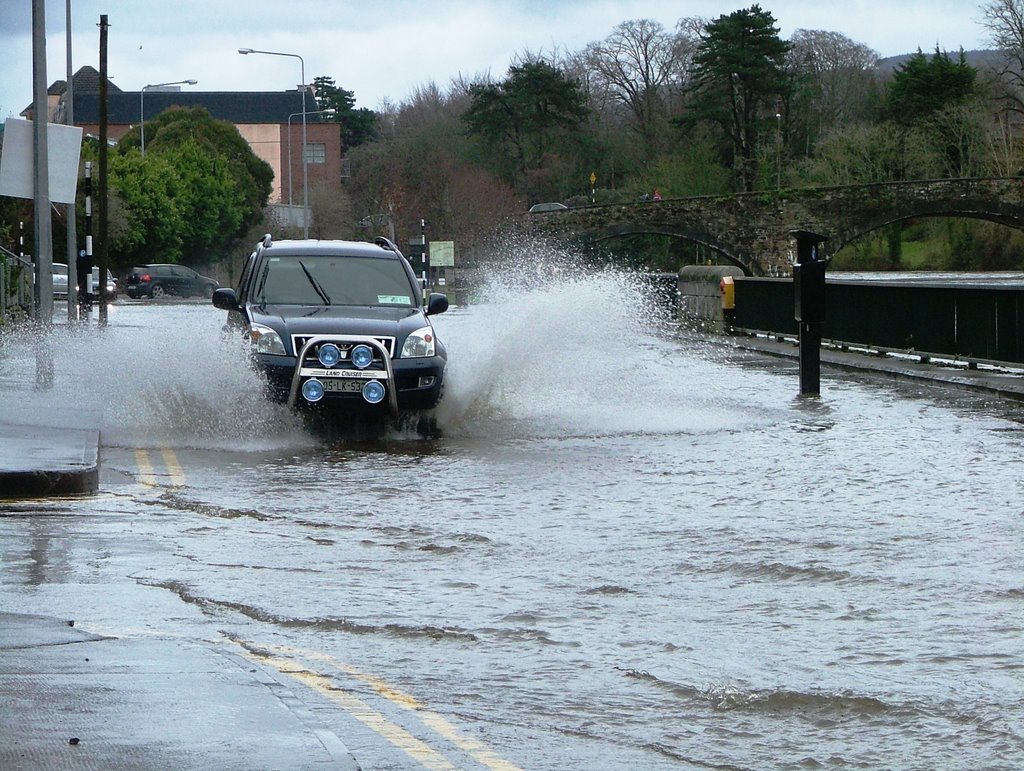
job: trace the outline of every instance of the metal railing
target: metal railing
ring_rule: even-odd
[[[932,282],[838,281],[828,280],[826,288],[826,318],[822,330],[823,337],[829,340],[882,351],[900,351],[938,358],[945,357],[968,361],[1001,362],[1017,365],[1024,363],[1024,287]],[[794,336],[797,332],[797,323],[794,319],[794,291],[791,279],[736,279],[736,308],[733,327]]]
[[[26,318],[30,316],[33,300],[33,266],[31,261],[15,254],[0,246],[0,326],[7,324],[11,319]]]

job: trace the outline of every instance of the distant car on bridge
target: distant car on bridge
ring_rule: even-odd
[[[544,203],[537,203],[530,207],[529,213],[547,212],[556,211],[567,210],[569,207],[562,203],[558,202],[548,202]]]

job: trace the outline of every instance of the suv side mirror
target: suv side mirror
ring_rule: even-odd
[[[439,293],[431,293],[428,299],[426,315],[436,315],[444,312],[450,307],[446,295]]]
[[[214,291],[212,295],[212,302],[214,306],[220,309],[228,311],[235,311],[240,310],[238,303],[236,294],[234,288],[219,288]]]

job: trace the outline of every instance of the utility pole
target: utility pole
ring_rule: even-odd
[[[53,360],[48,341],[48,332],[53,320],[52,233],[49,191],[49,170],[47,137],[48,115],[45,24],[45,0],[32,0],[33,71],[33,130],[34,158],[33,175],[35,257],[35,284],[33,302],[35,321],[41,328],[37,338],[36,363],[36,388],[47,389],[52,387],[54,374]]]
[[[78,246],[77,240],[76,202],[73,201],[66,206],[66,220],[67,232],[66,245],[68,273],[67,309],[69,322],[77,318],[77,294],[71,286],[72,269],[77,275]],[[66,64],[65,125],[74,127],[74,94],[73,83],[72,28],[71,0],[66,0]],[[87,283],[84,291],[88,291]]]
[[[99,326],[107,326],[107,305],[106,278],[108,267],[108,176],[107,172],[108,152],[108,95],[107,54],[108,18],[105,14],[100,16],[100,47],[99,56],[100,72],[99,95],[99,148],[98,212],[99,216],[98,231],[97,255],[100,279],[99,286],[100,307],[99,312]]]
[[[45,0],[33,0],[32,8],[33,60],[33,135],[34,257],[36,276],[33,305],[37,322],[48,326],[52,321],[53,310],[52,247],[52,228],[50,212],[48,148],[47,136],[48,114],[46,60],[45,18]]]

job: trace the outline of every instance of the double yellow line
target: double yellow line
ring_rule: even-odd
[[[173,486],[183,486],[186,481],[186,477],[174,451],[169,448],[161,448],[160,453],[166,473],[157,473],[152,462],[149,450],[145,449],[136,449],[134,453],[138,470],[138,478],[141,484],[153,487],[168,485]]]
[[[352,693],[336,684],[329,675],[312,672],[295,659],[305,659],[327,664],[330,668],[344,673],[364,683],[380,696],[402,709],[415,713],[424,725],[492,771],[520,771],[519,767],[501,758],[476,739],[462,735],[458,729],[444,717],[427,709],[413,697],[396,689],[377,677],[360,672],[348,665],[325,654],[280,646],[271,649],[277,654],[245,650],[244,655],[295,679],[320,693],[341,706],[347,712],[426,768],[436,771],[452,771],[458,767],[443,755]]]

